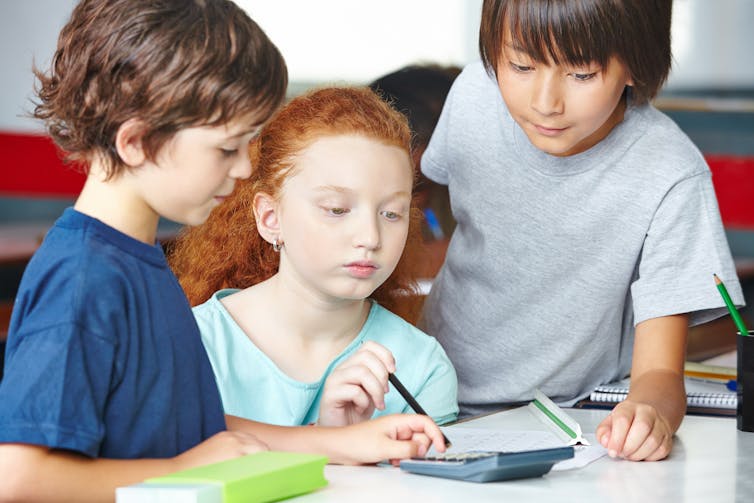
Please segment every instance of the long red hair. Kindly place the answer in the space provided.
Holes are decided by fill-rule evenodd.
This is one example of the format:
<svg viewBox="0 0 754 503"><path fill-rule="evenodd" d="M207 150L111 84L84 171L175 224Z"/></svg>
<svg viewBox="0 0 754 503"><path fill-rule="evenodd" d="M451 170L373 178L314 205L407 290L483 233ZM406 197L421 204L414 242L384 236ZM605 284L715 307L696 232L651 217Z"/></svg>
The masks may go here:
<svg viewBox="0 0 754 503"><path fill-rule="evenodd" d="M184 229L169 249L169 261L192 306L205 302L216 291L225 288L246 288L270 278L278 271L279 255L258 233L252 207L253 196L262 191L276 198L284 181L295 169L295 155L320 137L344 134L359 134L405 150L411 159L411 133L406 118L366 87L332 87L313 91L293 99L273 116L248 147L253 168L250 178L238 182L232 195L211 213L207 221L200 226ZM420 230L421 212L412 205L407 242L400 260L392 274L371 296L376 302L414 323L420 307L417 295L416 270L423 251Z"/></svg>

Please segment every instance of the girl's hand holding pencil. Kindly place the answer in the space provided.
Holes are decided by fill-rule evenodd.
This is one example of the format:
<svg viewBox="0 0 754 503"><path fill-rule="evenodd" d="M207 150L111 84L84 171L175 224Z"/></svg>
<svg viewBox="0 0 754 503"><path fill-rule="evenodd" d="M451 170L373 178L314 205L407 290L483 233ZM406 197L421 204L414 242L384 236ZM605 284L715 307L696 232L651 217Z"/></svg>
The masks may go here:
<svg viewBox="0 0 754 503"><path fill-rule="evenodd" d="M395 370L395 361L391 352L383 346L373 341L365 341L359 350L339 365L326 380L320 405L318 424L324 426L343 426L369 420L376 409L384 411L385 405L384 395L388 392L388 375Z"/></svg>

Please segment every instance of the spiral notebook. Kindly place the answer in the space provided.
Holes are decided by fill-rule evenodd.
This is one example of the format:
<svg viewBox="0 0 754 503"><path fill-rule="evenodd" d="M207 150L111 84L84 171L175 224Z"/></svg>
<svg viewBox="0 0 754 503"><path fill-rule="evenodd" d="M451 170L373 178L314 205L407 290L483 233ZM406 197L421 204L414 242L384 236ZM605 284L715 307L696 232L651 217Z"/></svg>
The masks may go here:
<svg viewBox="0 0 754 503"><path fill-rule="evenodd" d="M687 405L691 413L693 408L702 413L706 411L717 413L722 410L729 410L731 415L735 414L735 410L737 406L737 395L735 391L728 390L724 383L702 381L686 377L685 382L685 387L687 395ZM610 404L619 402L627 398L630 382L630 378L596 387L590 395L589 400L594 403L606 403ZM724 411L722 415L728 415Z"/></svg>

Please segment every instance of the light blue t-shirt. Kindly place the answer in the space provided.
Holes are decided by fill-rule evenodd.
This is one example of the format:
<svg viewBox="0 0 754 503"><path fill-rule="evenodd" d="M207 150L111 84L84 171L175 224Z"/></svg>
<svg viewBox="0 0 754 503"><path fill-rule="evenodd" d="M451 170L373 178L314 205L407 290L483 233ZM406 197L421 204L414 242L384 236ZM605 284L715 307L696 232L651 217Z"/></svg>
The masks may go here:
<svg viewBox="0 0 754 503"><path fill-rule="evenodd" d="M358 350L362 342L372 340L388 348L395 357L397 370L395 374L426 412L440 425L455 420L458 413L457 396L457 377L451 362L437 341L396 315L373 302L367 319L359 334L329 365L319 380L314 382L300 382L283 373L272 360L251 341L220 302L222 298L239 291L233 288L216 292L207 302L193 309L217 382L226 414L277 425L302 425L316 422L325 381L334 369ZM376 410L373 417L394 413L411 413L411 409L398 392L391 387L385 398L385 410Z"/></svg>

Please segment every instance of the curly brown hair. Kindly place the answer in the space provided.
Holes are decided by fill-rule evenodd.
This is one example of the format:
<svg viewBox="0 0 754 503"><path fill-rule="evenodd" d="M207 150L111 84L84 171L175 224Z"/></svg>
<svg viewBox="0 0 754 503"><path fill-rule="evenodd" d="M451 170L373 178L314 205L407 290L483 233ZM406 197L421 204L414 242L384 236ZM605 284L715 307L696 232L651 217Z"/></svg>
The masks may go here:
<svg viewBox="0 0 754 503"><path fill-rule="evenodd" d="M238 181L232 195L211 213L207 221L200 226L184 229L169 249L169 260L192 306L204 302L216 291L225 288L246 288L270 278L278 271L279 256L257 231L252 205L255 194L262 192L278 198L284 181L295 171L295 155L321 137L345 134L358 134L405 150L410 157L411 133L405 116L393 109L368 87L331 87L312 91L295 98L272 117L249 147L253 169L250 179ZM421 214L412 204L406 245L396 268L386 281L369 297L409 321L415 322L419 307L416 270L422 255L420 228Z"/></svg>
<svg viewBox="0 0 754 503"><path fill-rule="evenodd" d="M216 126L250 115L257 124L262 124L277 109L284 98L287 85L287 70L282 55L255 22L233 2L224 0L81 0L74 9L70 19L60 32L57 48L48 73L35 69L38 99L33 116L44 121L49 134L70 160L85 167L95 157L101 160L109 179L125 169L113 144L119 127L130 118L138 118L144 125L142 143L149 159L153 161L158 151L178 130L193 126Z"/></svg>

